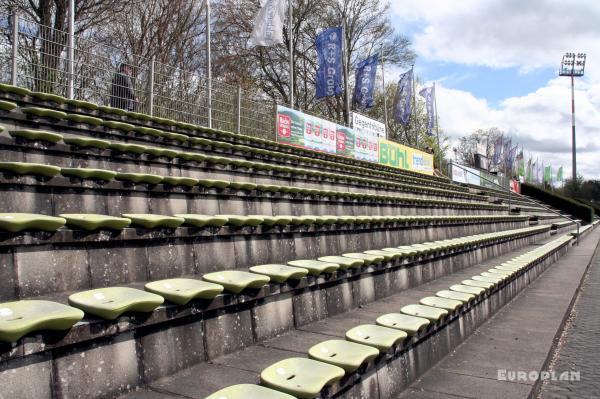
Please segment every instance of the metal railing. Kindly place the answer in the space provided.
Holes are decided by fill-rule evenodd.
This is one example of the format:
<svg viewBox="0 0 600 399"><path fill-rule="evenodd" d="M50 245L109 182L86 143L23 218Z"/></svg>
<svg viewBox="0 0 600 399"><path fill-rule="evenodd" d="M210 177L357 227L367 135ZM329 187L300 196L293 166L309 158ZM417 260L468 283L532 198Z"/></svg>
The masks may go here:
<svg viewBox="0 0 600 399"><path fill-rule="evenodd" d="M240 87L223 82L216 78L209 83L205 76L162 63L102 44L87 37L83 34L70 36L67 32L41 25L15 12L10 15L0 16L0 81L27 88L34 91L56 94L71 99L88 101L97 104L122 108L155 116L266 138L273 138L275 122L275 104L272 100L244 90Z"/></svg>
<svg viewBox="0 0 600 399"><path fill-rule="evenodd" d="M568 220L576 224L577 228L576 245L580 245L579 244L580 222L565 215L539 202L533 201L532 199L525 196L501 185L480 175L478 175L464 167L458 164L453 163L449 164L453 167L457 167L461 169L466 173L472 174L498 187L503 191L508 191L508 199L509 197L508 209L509 215L511 212L512 195L515 195L520 198L526 201L541 207L550 212ZM448 174L451 178L451 174L448 170Z"/></svg>

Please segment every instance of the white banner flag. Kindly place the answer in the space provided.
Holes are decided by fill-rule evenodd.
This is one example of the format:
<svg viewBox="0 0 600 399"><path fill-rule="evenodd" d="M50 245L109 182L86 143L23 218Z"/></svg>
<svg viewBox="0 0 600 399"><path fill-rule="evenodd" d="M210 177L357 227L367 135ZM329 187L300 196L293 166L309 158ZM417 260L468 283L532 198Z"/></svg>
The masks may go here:
<svg viewBox="0 0 600 399"><path fill-rule="evenodd" d="M271 46L277 44L283 43L283 23L285 15L287 0L260 0L261 7L254 21L254 28L251 34L250 39L253 44L257 46Z"/></svg>

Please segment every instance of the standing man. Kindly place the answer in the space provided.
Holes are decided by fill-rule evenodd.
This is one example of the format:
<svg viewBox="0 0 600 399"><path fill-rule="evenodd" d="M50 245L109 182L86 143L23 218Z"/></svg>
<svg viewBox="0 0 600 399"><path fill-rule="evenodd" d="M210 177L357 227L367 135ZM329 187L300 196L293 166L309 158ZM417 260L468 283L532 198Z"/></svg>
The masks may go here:
<svg viewBox="0 0 600 399"><path fill-rule="evenodd" d="M128 111L136 111L136 107L137 99L133 90L131 79L132 68L126 64L121 64L118 71L114 76L112 80L110 102L111 107L122 109Z"/></svg>

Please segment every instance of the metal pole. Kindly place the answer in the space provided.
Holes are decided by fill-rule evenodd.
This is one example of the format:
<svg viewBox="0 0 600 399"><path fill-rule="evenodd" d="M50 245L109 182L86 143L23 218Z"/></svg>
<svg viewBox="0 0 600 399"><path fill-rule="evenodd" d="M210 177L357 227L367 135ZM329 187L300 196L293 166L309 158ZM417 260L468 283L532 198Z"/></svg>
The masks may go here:
<svg viewBox="0 0 600 399"><path fill-rule="evenodd" d="M440 171L441 171L442 163L442 153L440 144L439 127L438 115L437 104L436 94L435 87L435 81L433 84L433 91L434 103L436 122L437 146L438 144L438 162Z"/></svg>
<svg viewBox="0 0 600 399"><path fill-rule="evenodd" d="M289 84L290 90L290 106L293 110L294 106L294 66L293 43L293 13L292 0L289 0L288 5L288 10L289 16L288 20L289 42L289 54L290 80Z"/></svg>
<svg viewBox="0 0 600 399"><path fill-rule="evenodd" d="M17 85L18 65L17 61L18 57L19 37L19 17L18 12L16 8L14 8L13 13L13 28L12 35L13 39L12 52L11 85L15 86Z"/></svg>
<svg viewBox="0 0 600 399"><path fill-rule="evenodd" d="M241 86L238 86L237 95L237 134L241 133L241 98L242 94Z"/></svg>
<svg viewBox="0 0 600 399"><path fill-rule="evenodd" d="M415 131L415 148L419 149L418 148L418 143L419 139L418 134L417 118L416 99L416 86L414 76L414 65L413 63L411 67L412 75L412 83L413 87L412 94L412 104L413 102L412 110L413 124Z"/></svg>
<svg viewBox="0 0 600 399"><path fill-rule="evenodd" d="M387 96L385 84L385 69L383 47L383 42L381 45L381 49L382 71L382 79L383 91L384 113L384 119L386 131L385 132L385 137L387 140L388 121L387 100Z"/></svg>
<svg viewBox="0 0 600 399"><path fill-rule="evenodd" d="M155 63L155 56L153 56L151 60L149 77L148 92L148 113L151 117L152 116L154 115L153 111L154 95L154 85Z"/></svg>
<svg viewBox="0 0 600 399"><path fill-rule="evenodd" d="M210 0L206 0L206 48L207 58L206 62L207 76L207 103L208 125L209 128L212 128L212 78L211 55L211 17Z"/></svg>
<svg viewBox="0 0 600 399"><path fill-rule="evenodd" d="M346 120L346 125L350 127L351 121L351 101L350 97L349 76L349 61L347 56L347 52L346 27L346 22L345 15L342 15L343 21L342 31L343 43L343 53L345 81L345 98Z"/></svg>
<svg viewBox="0 0 600 399"><path fill-rule="evenodd" d="M68 72L67 95L67 99L74 99L74 28L75 6L75 0L69 0L68 19Z"/></svg>
<svg viewBox="0 0 600 399"><path fill-rule="evenodd" d="M571 83L572 105L572 174L573 184L575 184L577 176L576 165L576 139L575 116L575 110L574 87L574 77L571 73Z"/></svg>

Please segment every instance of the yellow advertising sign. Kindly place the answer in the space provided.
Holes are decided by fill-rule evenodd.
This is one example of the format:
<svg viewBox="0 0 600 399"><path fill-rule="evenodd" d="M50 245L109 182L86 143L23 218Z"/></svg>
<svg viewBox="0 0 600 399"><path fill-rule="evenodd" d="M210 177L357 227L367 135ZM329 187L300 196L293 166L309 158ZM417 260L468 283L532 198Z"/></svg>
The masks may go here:
<svg viewBox="0 0 600 399"><path fill-rule="evenodd" d="M418 150L384 139L379 139L379 163L385 165L397 168L410 170L424 174L433 175L433 155L422 151Z"/></svg>

